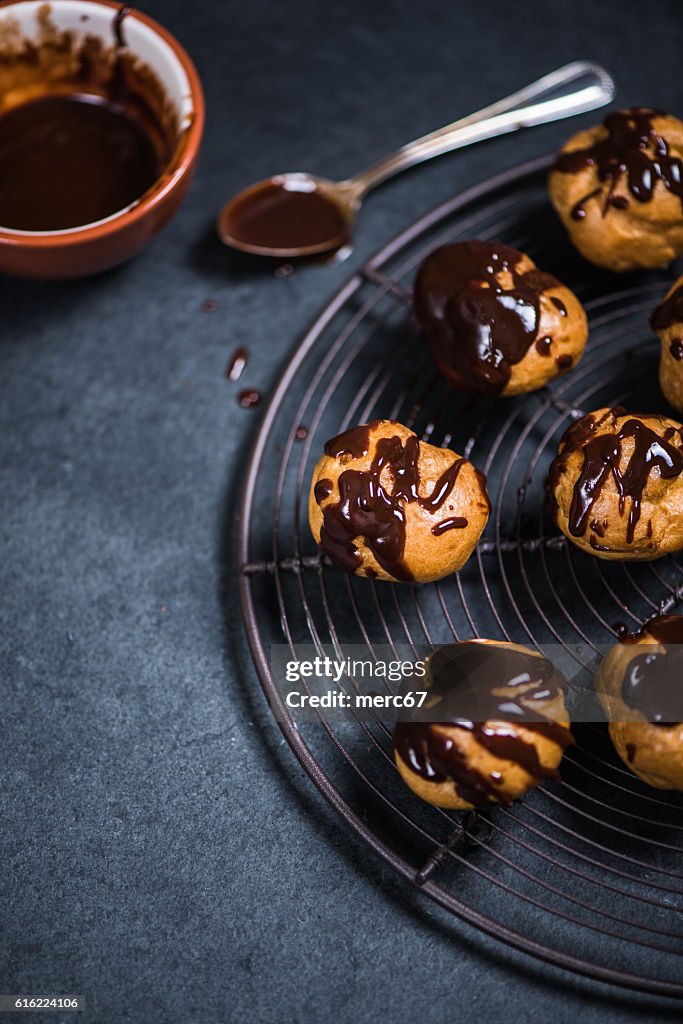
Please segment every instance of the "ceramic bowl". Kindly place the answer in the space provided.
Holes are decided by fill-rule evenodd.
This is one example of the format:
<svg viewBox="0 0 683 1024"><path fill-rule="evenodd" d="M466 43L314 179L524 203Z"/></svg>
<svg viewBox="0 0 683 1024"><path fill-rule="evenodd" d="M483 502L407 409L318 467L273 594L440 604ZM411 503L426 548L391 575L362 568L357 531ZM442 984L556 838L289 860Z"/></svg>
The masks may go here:
<svg viewBox="0 0 683 1024"><path fill-rule="evenodd" d="M127 52L150 69L160 84L173 113L174 135L171 158L160 177L144 195L124 208L101 220L68 229L51 231L28 231L0 226L0 272L24 277L65 279L93 274L124 262L149 243L177 211L187 191L195 169L204 125L204 101L200 81L194 65L181 45L166 29L145 14L131 8L121 23ZM87 35L99 37L106 46L113 46L114 18L123 5L105 0L54 0L47 6L43 0L11 0L0 5L0 26L33 41L46 14L57 32L76 40Z"/></svg>

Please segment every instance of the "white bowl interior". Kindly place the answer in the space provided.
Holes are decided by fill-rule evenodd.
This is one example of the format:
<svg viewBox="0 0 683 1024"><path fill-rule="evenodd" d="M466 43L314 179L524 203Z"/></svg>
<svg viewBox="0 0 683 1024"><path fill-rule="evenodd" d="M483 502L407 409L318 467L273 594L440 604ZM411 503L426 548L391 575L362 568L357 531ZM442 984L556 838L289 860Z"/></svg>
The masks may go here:
<svg viewBox="0 0 683 1024"><path fill-rule="evenodd" d="M191 122L193 111L193 103L189 81L182 65L169 44L150 27L140 20L133 8L122 22L123 35L128 48L154 71L164 88L177 113L180 131L187 128ZM86 0L54 0L49 4L51 20L60 31L69 30L77 36L96 35L108 45L114 44L113 22L117 10ZM19 24L23 36L30 39L37 35L37 12L46 6L44 0L29 0L29 2L10 4L0 9L0 21L9 17Z"/></svg>

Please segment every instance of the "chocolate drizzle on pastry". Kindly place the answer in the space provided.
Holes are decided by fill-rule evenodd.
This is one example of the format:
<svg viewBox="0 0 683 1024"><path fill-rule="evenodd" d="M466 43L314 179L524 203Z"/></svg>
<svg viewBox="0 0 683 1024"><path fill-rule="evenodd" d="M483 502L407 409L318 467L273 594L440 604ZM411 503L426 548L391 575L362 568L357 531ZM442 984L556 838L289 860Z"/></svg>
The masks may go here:
<svg viewBox="0 0 683 1024"><path fill-rule="evenodd" d="M467 518L455 516L447 518L434 525L431 530L433 535L438 536L452 529L457 529L466 528L468 524Z"/></svg>
<svg viewBox="0 0 683 1024"><path fill-rule="evenodd" d="M334 486L331 480L327 479L321 479L316 484L314 490L314 494L316 501L320 504L333 492Z"/></svg>
<svg viewBox="0 0 683 1024"><path fill-rule="evenodd" d="M427 682L429 715L436 721L416 721L417 716L426 717L424 709L407 714L395 727L394 748L405 764L426 781L440 783L450 780L461 798L478 808L493 802L512 803L501 787L504 781L499 771L486 774L475 767L457 741L457 729L469 732L492 756L518 764L537 782L547 778L559 779L559 771L542 765L534 742L520 736L520 727L547 737L563 751L574 741L570 729L539 711L564 695L565 680L547 659L524 652L489 644L462 642L441 647L429 658Z"/></svg>
<svg viewBox="0 0 683 1024"><path fill-rule="evenodd" d="M664 330L677 324L683 325L683 281L659 304L653 312L650 318L650 323L654 331ZM678 356L675 358L682 358Z"/></svg>
<svg viewBox="0 0 683 1024"><path fill-rule="evenodd" d="M406 504L415 503L431 514L438 512L450 497L460 472L467 460L458 457L441 475L428 496L420 497L419 439L414 434L403 441L399 436L382 437L377 441L373 458L368 469L345 469L338 478L339 501L325 504L319 544L335 565L352 574L358 569L362 560L355 542L360 537L385 571L397 580L409 582L414 578L404 559L406 535ZM328 441L324 450L329 457L357 459L367 455L370 448L370 432L375 423L354 428ZM461 517L450 517L434 525L441 533L453 528L464 528L468 521ZM319 505L330 495L329 481L318 481L313 493ZM482 496L486 495L484 477L476 471L481 484Z"/></svg>
<svg viewBox="0 0 683 1024"><path fill-rule="evenodd" d="M553 168L559 173L576 174L588 167L595 167L600 186L590 191L573 206L570 216L575 220L582 220L586 215L585 205L590 199L605 196L602 206L602 216L606 215L611 207L623 210L629 206L629 199L624 195L614 196L617 187L624 178L630 194L638 203L651 202L658 181L680 199L683 208L683 162L677 157L670 154L668 142L654 129L653 118L663 116L663 112L648 108L633 108L608 114L604 122L607 134L587 147L560 153Z"/></svg>
<svg viewBox="0 0 683 1024"><path fill-rule="evenodd" d="M370 446L370 432L375 422L369 424L361 425L350 429L327 441L324 447L325 454L332 458L340 458L347 456L357 459L368 454Z"/></svg>
<svg viewBox="0 0 683 1024"><path fill-rule="evenodd" d="M630 643L643 638L644 634L652 637L652 643L661 645L666 649L639 654L629 662L621 686L621 698L628 707L639 712L651 723L658 726L675 725L683 721L683 616L670 615L657 617L647 624L642 633L625 639L621 642Z"/></svg>
<svg viewBox="0 0 683 1024"><path fill-rule="evenodd" d="M635 416L628 418L617 431L597 433L600 426L611 416L615 428L619 417L625 416L623 410L615 408L607 411L598 421L593 415L585 416L570 427L562 439L560 453L551 465L549 476L550 491L554 495L569 456L577 450L583 453L583 465L574 487L568 518L568 528L571 535L577 537L585 535L594 507L608 482L612 480L617 490L620 516L624 514L627 498L630 502L626 535L627 544L633 542L636 527L640 519L642 498L652 472L657 469L662 479L677 478L683 471L683 452L671 443L677 430L668 425L661 436ZM633 441L633 449L625 466L621 467L624 440ZM594 531L603 536L608 524L603 521L602 532ZM602 550L596 542L593 547Z"/></svg>
<svg viewBox="0 0 683 1024"><path fill-rule="evenodd" d="M522 360L538 337L540 321L540 296L542 291L561 286L555 277L533 268L521 274L516 269L523 257L522 253L499 242L469 241L444 246L431 253L420 267L415 284L415 313L427 337L440 370L455 389L492 397L503 392L511 376L511 367ZM498 275L507 275L511 280L505 285L498 282ZM554 304L562 316L566 310L560 300Z"/></svg>

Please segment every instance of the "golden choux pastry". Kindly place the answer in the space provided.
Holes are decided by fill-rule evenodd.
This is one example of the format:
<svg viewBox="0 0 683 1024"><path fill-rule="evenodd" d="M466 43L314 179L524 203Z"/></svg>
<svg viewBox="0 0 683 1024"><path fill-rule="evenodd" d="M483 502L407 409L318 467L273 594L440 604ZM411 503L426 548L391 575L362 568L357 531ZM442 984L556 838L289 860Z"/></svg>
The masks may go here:
<svg viewBox="0 0 683 1024"><path fill-rule="evenodd" d="M580 132L572 137L560 152L549 177L549 190L552 203L579 252L592 263L617 271L665 266L683 251L683 122L665 113L647 108L635 108L609 113L603 124Z"/></svg>
<svg viewBox="0 0 683 1024"><path fill-rule="evenodd" d="M403 779L413 792L431 805L463 810L497 803L510 804L545 779L559 779L558 768L566 748L573 742L564 697L566 680L546 658L522 646L489 640L471 640L440 647L428 658L426 676L420 687L429 691L425 703L396 724L393 741L395 761Z"/></svg>
<svg viewBox="0 0 683 1024"><path fill-rule="evenodd" d="M625 638L611 649L602 661L595 679L595 686L609 719L609 733L619 756L632 771L652 787L683 790L683 690L680 685L683 674L683 616L669 615L655 618L638 634Z"/></svg>
<svg viewBox="0 0 683 1024"><path fill-rule="evenodd" d="M401 424L387 420L379 420L347 431L325 443L325 453L314 470L309 499L309 523L316 542L335 565L350 573L384 580L422 583L440 579L460 569L472 553L488 519L490 508L484 476L467 460L449 450L421 442L413 432Z"/></svg>
<svg viewBox="0 0 683 1024"><path fill-rule="evenodd" d="M670 404L679 411L683 413L683 277L680 277L666 295L664 300L654 311L650 320L652 327L658 335L662 344L659 372L660 388Z"/></svg>
<svg viewBox="0 0 683 1024"><path fill-rule="evenodd" d="M454 389L485 396L515 395L536 390L573 367L582 358L588 334L586 315L580 302L572 292L551 275L539 270L528 256L499 242L467 241L444 246L431 253L420 266L414 287L414 302L416 317L428 341L439 371Z"/></svg>
<svg viewBox="0 0 683 1024"><path fill-rule="evenodd" d="M571 426L561 440L558 455L550 467L548 483L556 523L567 538L584 551L604 559L631 560L652 560L683 548L683 428L674 420L658 415L632 414L617 407L601 409L585 416Z"/></svg>

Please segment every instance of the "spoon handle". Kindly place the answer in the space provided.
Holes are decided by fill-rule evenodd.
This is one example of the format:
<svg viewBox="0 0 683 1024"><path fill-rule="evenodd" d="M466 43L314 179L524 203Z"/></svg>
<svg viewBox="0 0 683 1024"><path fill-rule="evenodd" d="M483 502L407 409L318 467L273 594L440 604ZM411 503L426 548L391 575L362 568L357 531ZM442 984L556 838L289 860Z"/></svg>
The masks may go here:
<svg viewBox="0 0 683 1024"><path fill-rule="evenodd" d="M476 112L410 143L344 183L357 202L371 189L392 176L418 163L479 141L595 109L611 101L615 93L615 84L608 72L599 64L588 61L577 61L555 70L520 90Z"/></svg>

